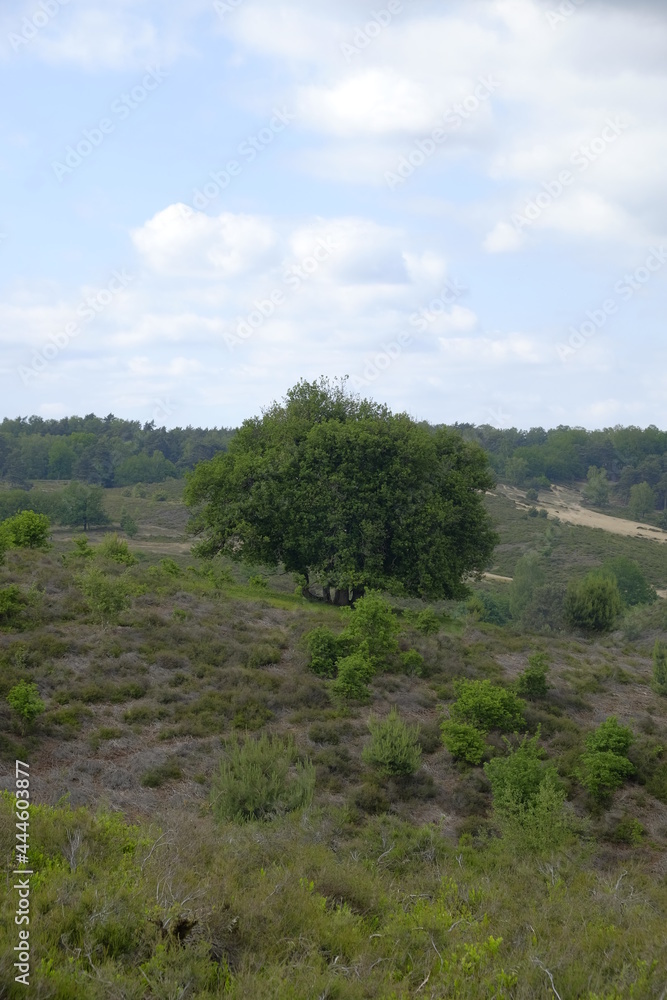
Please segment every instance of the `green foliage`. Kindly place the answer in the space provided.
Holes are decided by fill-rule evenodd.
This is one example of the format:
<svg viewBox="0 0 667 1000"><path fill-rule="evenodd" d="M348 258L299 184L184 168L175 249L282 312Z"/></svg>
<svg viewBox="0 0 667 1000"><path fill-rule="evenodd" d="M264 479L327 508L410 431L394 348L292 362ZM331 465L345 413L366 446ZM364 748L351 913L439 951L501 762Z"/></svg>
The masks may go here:
<svg viewBox="0 0 667 1000"><path fill-rule="evenodd" d="M611 752L622 756L626 755L634 739L632 729L627 726L620 725L616 716L610 716L594 731L588 734L585 740L586 749L591 752Z"/></svg>
<svg viewBox="0 0 667 1000"><path fill-rule="evenodd" d="M341 652L340 637L325 626L320 626L306 634L306 644L310 658L309 666L314 673L320 676L332 678L336 676L337 669L336 665Z"/></svg>
<svg viewBox="0 0 667 1000"><path fill-rule="evenodd" d="M454 758L473 765L479 765L483 759L486 748L485 734L472 724L458 722L451 720L446 720L441 724L442 739L444 744Z"/></svg>
<svg viewBox="0 0 667 1000"><path fill-rule="evenodd" d="M565 598L565 616L571 627L590 631L604 632L611 630L615 624L622 610L622 603L616 579L596 571L579 580L570 581Z"/></svg>
<svg viewBox="0 0 667 1000"><path fill-rule="evenodd" d="M475 620L499 626L507 624L512 619L509 598L503 594L495 594L488 591L478 591L471 597L466 606L468 612Z"/></svg>
<svg viewBox="0 0 667 1000"><path fill-rule="evenodd" d="M425 666L424 658L417 650L409 649L409 650L401 652L399 657L402 671L407 675L419 677L423 675Z"/></svg>
<svg viewBox="0 0 667 1000"><path fill-rule="evenodd" d="M284 739L264 734L258 739L246 738L243 743L233 738L229 743L218 773L214 779L211 795L212 811L217 820L267 820L309 804L312 798L315 782L315 769L308 759L302 759L292 735Z"/></svg>
<svg viewBox="0 0 667 1000"><path fill-rule="evenodd" d="M656 502L656 497L654 492L648 482L642 482L632 486L630 490L629 509L634 518L640 521L645 520L655 510Z"/></svg>
<svg viewBox="0 0 667 1000"><path fill-rule="evenodd" d="M608 799L612 792L623 784L627 778L634 773L635 769L633 765L626 757L620 756L610 751L590 751L582 755L579 767L575 770L575 774L594 799L602 802Z"/></svg>
<svg viewBox="0 0 667 1000"><path fill-rule="evenodd" d="M547 675L549 670L548 657L543 653L537 652L528 657L529 667L517 677L516 687L517 693L522 697L531 700L538 700L546 698L548 691Z"/></svg>
<svg viewBox="0 0 667 1000"><path fill-rule="evenodd" d="M2 522L0 528L3 534L9 541L11 545L20 548L47 548L51 529L50 520L46 515L29 510L25 510Z"/></svg>
<svg viewBox="0 0 667 1000"><path fill-rule="evenodd" d="M545 574L538 552L529 552L517 562L513 575L513 580L509 587L509 607L512 617L519 618L529 604L535 591L545 583Z"/></svg>
<svg viewBox="0 0 667 1000"><path fill-rule="evenodd" d="M172 559L167 557L160 560L159 566L162 571L168 575L175 578L181 575L181 570L177 563Z"/></svg>
<svg viewBox="0 0 667 1000"><path fill-rule="evenodd" d="M136 557L130 552L127 541L120 539L116 533L105 535L97 550L97 554L102 558L108 559L122 565L129 566L134 565L137 561Z"/></svg>
<svg viewBox="0 0 667 1000"><path fill-rule="evenodd" d="M64 524L82 528L85 532L89 527L107 525L111 520L104 509L104 500L103 491L100 486L89 486L77 481L72 481L63 491L61 495L62 507L61 519Z"/></svg>
<svg viewBox="0 0 667 1000"><path fill-rule="evenodd" d="M125 508L122 508L120 516L120 528L128 537L133 538L138 534L139 528L138 524Z"/></svg>
<svg viewBox="0 0 667 1000"><path fill-rule="evenodd" d="M432 635L437 634L442 626L441 620L435 612L431 608L427 608L422 611L417 613L416 619L413 626L424 635Z"/></svg>
<svg viewBox="0 0 667 1000"><path fill-rule="evenodd" d="M145 772L141 779L142 786L153 788L159 787L169 780L179 780L182 776L182 771L176 761L172 760Z"/></svg>
<svg viewBox="0 0 667 1000"><path fill-rule="evenodd" d="M601 570L604 574L612 576L617 582L621 598L625 605L632 607L637 605L654 603L657 599L657 594L654 588L649 584L636 561L623 556L619 556L608 560L604 563Z"/></svg>
<svg viewBox="0 0 667 1000"><path fill-rule="evenodd" d="M667 696L667 643L660 640L656 640L653 651L653 678L655 690L660 694Z"/></svg>
<svg viewBox="0 0 667 1000"><path fill-rule="evenodd" d="M455 682L454 687L456 699L450 710L455 721L468 723L485 732L494 729L505 732L512 731L524 724L523 710L524 704L513 691L493 684L488 680L470 680L462 679Z"/></svg>
<svg viewBox="0 0 667 1000"><path fill-rule="evenodd" d="M560 783L554 766L543 762L543 752L538 745L539 732L530 739L526 734L517 749L512 749L507 739L508 756L494 758L485 764L484 768L492 789L494 810L508 832L521 832L523 841L535 849L540 850L555 846L564 834L566 827L563 812L565 792Z"/></svg>
<svg viewBox="0 0 667 1000"><path fill-rule="evenodd" d="M390 656L398 651L397 636L400 630L400 623L392 608L380 593L371 591L357 601L354 607L346 610L348 621L342 637L343 641L348 641L352 647L370 661L376 668L382 665Z"/></svg>
<svg viewBox="0 0 667 1000"><path fill-rule="evenodd" d="M367 685L374 675L375 671L373 664L363 652L355 652L339 660L337 666L337 676L331 687L332 692L338 697L348 700L366 701L370 694Z"/></svg>
<svg viewBox="0 0 667 1000"><path fill-rule="evenodd" d="M379 773L385 776L406 778L415 773L420 766L422 750L419 741L419 727L409 727L400 719L397 709L393 707L386 719L381 720L371 717L368 724L371 735L370 743L362 750L362 758L365 763L377 769Z"/></svg>
<svg viewBox="0 0 667 1000"><path fill-rule="evenodd" d="M249 564L273 566L282 561L286 570L322 584L326 593L379 588L421 597L458 598L468 594L463 578L470 571L485 568L497 539L483 504L483 492L494 484L483 450L448 428L427 429L404 414L394 415L384 406L346 394L344 381L334 384L322 379L314 384L303 381L290 390L282 405L275 403L261 417L246 420L231 442L228 451L201 465L189 478L185 493L187 503L197 510L191 529L203 538L197 551L209 556L221 551Z"/></svg>
<svg viewBox="0 0 667 1000"><path fill-rule="evenodd" d="M588 468L587 478L588 482L583 491L584 498L592 505L598 507L606 507L609 503L609 484L606 469L592 466Z"/></svg>
<svg viewBox="0 0 667 1000"><path fill-rule="evenodd" d="M117 621L121 612L130 605L129 591L127 582L123 577L117 578L107 577L98 567L92 567L84 574L79 577L79 585L86 598L94 620L104 627Z"/></svg>
<svg viewBox="0 0 667 1000"><path fill-rule="evenodd" d="M7 701L11 708L19 717L25 725L30 725L45 709L45 704L41 698L36 684L23 680L11 688L7 697Z"/></svg>
<svg viewBox="0 0 667 1000"><path fill-rule="evenodd" d="M20 624L21 616L27 602L20 589L17 585L13 584L0 589L0 628L15 628Z"/></svg>

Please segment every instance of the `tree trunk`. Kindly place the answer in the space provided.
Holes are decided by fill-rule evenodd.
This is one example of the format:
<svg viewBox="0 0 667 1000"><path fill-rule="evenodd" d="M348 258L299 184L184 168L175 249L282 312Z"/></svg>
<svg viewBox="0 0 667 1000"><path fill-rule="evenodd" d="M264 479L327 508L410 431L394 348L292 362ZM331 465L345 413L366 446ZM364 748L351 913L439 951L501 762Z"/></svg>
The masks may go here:
<svg viewBox="0 0 667 1000"><path fill-rule="evenodd" d="M355 604L358 599L364 596L365 591L365 587L354 587L352 590L352 598L351 603Z"/></svg>
<svg viewBox="0 0 667 1000"><path fill-rule="evenodd" d="M335 588L334 593L333 604L337 606L350 606L349 588L341 589Z"/></svg>

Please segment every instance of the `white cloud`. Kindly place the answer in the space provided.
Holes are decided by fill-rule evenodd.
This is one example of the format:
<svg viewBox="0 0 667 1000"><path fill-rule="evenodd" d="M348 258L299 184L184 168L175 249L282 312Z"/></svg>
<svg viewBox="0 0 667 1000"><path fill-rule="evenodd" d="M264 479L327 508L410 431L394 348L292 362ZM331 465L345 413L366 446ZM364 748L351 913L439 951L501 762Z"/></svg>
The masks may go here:
<svg viewBox="0 0 667 1000"><path fill-rule="evenodd" d="M505 222L500 222L494 228L486 237L483 244L483 248L490 253L501 253L514 251L519 249L523 242L521 234L511 225Z"/></svg>

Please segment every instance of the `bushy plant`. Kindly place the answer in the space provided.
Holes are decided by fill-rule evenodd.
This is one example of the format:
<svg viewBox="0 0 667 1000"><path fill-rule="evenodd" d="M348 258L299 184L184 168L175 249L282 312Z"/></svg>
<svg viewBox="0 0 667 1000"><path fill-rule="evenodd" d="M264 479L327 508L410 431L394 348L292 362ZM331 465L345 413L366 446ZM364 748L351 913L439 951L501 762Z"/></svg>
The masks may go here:
<svg viewBox="0 0 667 1000"><path fill-rule="evenodd" d="M139 528L137 523L127 510L124 507L121 511L120 520L120 528L128 537L133 538L138 534ZM127 495L129 495L129 491L128 489Z"/></svg>
<svg viewBox="0 0 667 1000"><path fill-rule="evenodd" d="M514 570L513 579L509 589L509 610L512 617L519 618L530 602L535 590L545 583L545 572L539 554L535 552L528 552L518 560Z"/></svg>
<svg viewBox="0 0 667 1000"><path fill-rule="evenodd" d="M586 736L585 743L587 750L593 752L610 752L620 755L626 755L634 739L631 727L620 725L616 716L610 716L593 731Z"/></svg>
<svg viewBox="0 0 667 1000"><path fill-rule="evenodd" d="M369 696L368 683L373 677L375 672L373 664L364 652L355 652L339 660L337 666L337 676L332 685L332 692L337 696L347 700L365 701Z"/></svg>
<svg viewBox="0 0 667 1000"><path fill-rule="evenodd" d="M637 562L624 556L620 556L606 561L602 567L601 572L615 579L617 583L622 601L626 606L631 607L638 605L654 603L657 599L657 592L648 582Z"/></svg>
<svg viewBox="0 0 667 1000"><path fill-rule="evenodd" d="M307 633L305 639L307 648L310 658L309 667L315 674L325 677L335 677L337 669L336 665L338 659L341 655L341 645L339 636L330 629L324 626L320 626Z"/></svg>
<svg viewBox="0 0 667 1000"><path fill-rule="evenodd" d="M531 655L528 660L529 667L518 676L516 684L517 693L522 697L531 700L537 700L545 698L548 692L547 675L549 667L546 654L537 652Z"/></svg>
<svg viewBox="0 0 667 1000"><path fill-rule="evenodd" d="M117 621L120 614L130 604L129 593L127 583L122 577L114 579L107 576L97 567L93 567L79 577L79 585L86 598L94 620L104 626Z"/></svg>
<svg viewBox="0 0 667 1000"><path fill-rule="evenodd" d="M409 727L399 716L396 708L392 708L387 718L383 720L370 717L368 724L372 739L362 752L362 758L365 763L377 769L380 774L389 777L407 777L415 773L420 766L422 750L419 741L419 727Z"/></svg>
<svg viewBox="0 0 667 1000"><path fill-rule="evenodd" d="M524 704L513 691L493 684L488 680L468 680L462 679L455 682L454 687L456 699L450 710L454 720L469 723L484 731L495 729L502 731L511 731L524 724L523 710Z"/></svg>
<svg viewBox="0 0 667 1000"><path fill-rule="evenodd" d="M122 565L129 566L134 565L137 561L136 557L130 552L127 541L120 539L116 533L105 535L97 550L100 557L105 558Z"/></svg>
<svg viewBox="0 0 667 1000"><path fill-rule="evenodd" d="M358 600L353 609L347 609L348 622L343 635L358 652L364 655L377 668L391 655L398 651L397 635L400 630L400 623L392 608L379 592L369 591L366 595Z"/></svg>
<svg viewBox="0 0 667 1000"><path fill-rule="evenodd" d="M22 680L11 689L7 696L7 701L11 708L19 717L24 726L31 725L35 720L45 709L45 704L41 698L36 684Z"/></svg>
<svg viewBox="0 0 667 1000"><path fill-rule="evenodd" d="M442 739L444 744L454 758L473 765L480 765L486 749L486 743L484 733L470 723L457 722L453 720L446 720L441 724Z"/></svg>
<svg viewBox="0 0 667 1000"><path fill-rule="evenodd" d="M622 610L622 603L618 585L615 578L596 571L589 574L581 580L572 580L568 586L565 601L565 616L571 627L588 631L606 632L612 629Z"/></svg>
<svg viewBox="0 0 667 1000"><path fill-rule="evenodd" d="M171 558L167 557L160 560L159 565L161 571L172 577L176 577L180 575L181 571L177 563Z"/></svg>
<svg viewBox="0 0 667 1000"><path fill-rule="evenodd" d="M653 675L654 687L658 694L667 696L667 643L657 639L653 651Z"/></svg>
<svg viewBox="0 0 667 1000"><path fill-rule="evenodd" d="M51 527L49 518L44 514L37 513L31 510L24 510L3 522L3 532L13 546L21 548L47 548L49 544L48 540L50 535Z"/></svg>
<svg viewBox="0 0 667 1000"><path fill-rule="evenodd" d="M20 616L27 602L20 589L17 585L13 584L1 589L0 590L0 628L6 627L11 628L15 628L19 623Z"/></svg>
<svg viewBox="0 0 667 1000"><path fill-rule="evenodd" d="M400 653L401 670L408 676L422 676L425 664L422 655L416 650L410 649Z"/></svg>
<svg viewBox="0 0 667 1000"><path fill-rule="evenodd" d="M226 755L213 782L211 800L213 814L220 821L268 820L306 805L312 800L315 783L315 768L308 759L302 759L292 735L285 738L263 734L258 740L248 737L242 742L237 739L231 740L226 749Z"/></svg>
<svg viewBox="0 0 667 1000"><path fill-rule="evenodd" d="M416 629L425 635L430 635L435 634L441 629L441 620L431 608L427 608L417 614L416 619L414 624Z"/></svg>
<svg viewBox="0 0 667 1000"><path fill-rule="evenodd" d="M509 599L506 595L491 593L487 591L479 591L470 598L467 604L468 613L476 620L500 626L507 624L512 618Z"/></svg>
<svg viewBox="0 0 667 1000"><path fill-rule="evenodd" d="M623 785L625 781L635 770L634 766L627 758L609 751L589 751L582 755L580 764L575 773L581 783L589 792L593 798L599 801L604 801L618 788Z"/></svg>

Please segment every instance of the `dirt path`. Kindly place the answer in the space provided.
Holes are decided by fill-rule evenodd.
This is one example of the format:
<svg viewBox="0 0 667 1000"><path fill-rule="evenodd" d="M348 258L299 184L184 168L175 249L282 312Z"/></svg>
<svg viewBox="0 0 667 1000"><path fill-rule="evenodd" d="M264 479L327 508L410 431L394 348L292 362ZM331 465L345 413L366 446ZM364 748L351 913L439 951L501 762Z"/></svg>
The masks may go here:
<svg viewBox="0 0 667 1000"><path fill-rule="evenodd" d="M558 517L561 521L571 524L600 529L619 536L645 538L667 544L667 531L644 524L596 512L582 506L580 495L577 491L554 485L550 491L540 491L538 506L547 510L548 517ZM498 492L514 502L518 508L528 509L533 505L526 501L524 492L514 487L499 485Z"/></svg>

